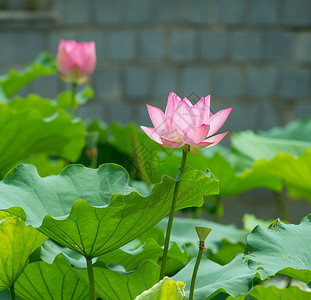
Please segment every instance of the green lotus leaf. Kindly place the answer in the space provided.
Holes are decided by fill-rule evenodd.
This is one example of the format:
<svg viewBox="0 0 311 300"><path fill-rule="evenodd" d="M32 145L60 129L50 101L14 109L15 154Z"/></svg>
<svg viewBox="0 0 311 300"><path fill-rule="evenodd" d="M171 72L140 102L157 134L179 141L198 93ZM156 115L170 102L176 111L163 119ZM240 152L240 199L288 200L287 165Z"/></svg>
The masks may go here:
<svg viewBox="0 0 311 300"><path fill-rule="evenodd" d="M147 261L142 264L133 272L121 272L113 271L106 266L103 262L96 262L93 266L96 290L97 295L103 299L113 300L116 299L133 299L144 291L152 287L156 283L158 282L160 271L160 267L156 264L150 261ZM87 270L83 269L72 269L77 275L87 283L88 283L88 277Z"/></svg>
<svg viewBox="0 0 311 300"><path fill-rule="evenodd" d="M56 107L49 101L36 97L32 97L30 101L23 101L19 99L14 100L8 104L0 104L0 134L1 138L0 151L0 178L4 176L11 168L28 159L32 159L36 155L51 155L60 157L66 160L76 160L80 154L85 142L84 136L85 132L84 127L81 121L72 121L64 111L57 111Z"/></svg>
<svg viewBox="0 0 311 300"><path fill-rule="evenodd" d="M157 263L163 254L163 249L157 242L152 239L148 238L143 246L131 250L127 249L130 245L126 245L120 249L114 250L98 258L93 258L93 263L99 261L103 262L107 265L120 265L127 271L131 271L135 269L143 262L147 260ZM77 268L87 268L84 256L66 247L61 246L49 239L41 246L41 259L51 264L59 253L62 253L67 260L71 263L71 265ZM188 263L189 257L187 250L182 251L174 241L168 251L168 259L166 268L167 274L174 274L181 269Z"/></svg>
<svg viewBox="0 0 311 300"><path fill-rule="evenodd" d="M245 214L243 217L243 225L244 229L250 232L258 225L262 227L260 228L267 229L274 220L268 220L268 221L256 218L255 215L249 214Z"/></svg>
<svg viewBox="0 0 311 300"><path fill-rule="evenodd" d="M156 284L150 289L146 291L145 291L140 295L135 298L135 300L160 300L164 299L177 300L181 300L185 299L184 287L185 285L184 283L180 281L176 282L168 277L164 277L161 281Z"/></svg>
<svg viewBox="0 0 311 300"><path fill-rule="evenodd" d="M55 59L53 56L47 53L41 53L33 62L24 69L20 71L12 70L6 74L0 77L0 87L5 95L6 97L10 97L21 89L27 84L36 78L43 76L51 75L56 72Z"/></svg>
<svg viewBox="0 0 311 300"><path fill-rule="evenodd" d="M280 289L274 286L270 286L266 287L259 285L258 284L255 288L246 295L238 296L240 297L234 297L230 296L226 299L229 300L245 300L243 299L252 300L260 300L283 299L297 299L306 300L310 299L310 292L306 291L304 291L295 286L293 286L286 288Z"/></svg>
<svg viewBox="0 0 311 300"><path fill-rule="evenodd" d="M260 135L271 138L291 140L297 140L302 141L311 142L311 137L309 133L311 132L311 118L307 117L306 117L290 122L282 127L274 127L271 129L267 131L260 131L259 134Z"/></svg>
<svg viewBox="0 0 311 300"><path fill-rule="evenodd" d="M38 173L41 177L45 177L51 175L56 175L60 173L68 163L68 162L63 159L58 159L52 158L45 154L39 154L28 158L24 160L22 163L35 165L37 168Z"/></svg>
<svg viewBox="0 0 311 300"><path fill-rule="evenodd" d="M209 250L207 257L214 262L219 264L221 265L225 265L227 264L234 259L236 255L240 253L244 253L245 247L246 246L241 243L233 244L228 241L227 239L223 239L218 246L219 250L216 252L210 252ZM208 238L205 245L205 246L208 245Z"/></svg>
<svg viewBox="0 0 311 300"><path fill-rule="evenodd" d="M293 198L303 198L311 202L311 184L310 186L311 178L311 149L308 149L307 151L298 157L292 156L294 155L284 153L280 153L270 160L261 159L255 162L253 168L255 172L265 174L270 174L274 176L277 176L284 181L286 186L288 190L288 194Z"/></svg>
<svg viewBox="0 0 311 300"><path fill-rule="evenodd" d="M264 230L259 226L255 227L253 231L249 235L247 241L247 246L245 250L245 261L247 261L250 267L254 269L262 268L271 276L277 273L284 274L307 283L311 282L311 264L310 247L308 246L311 242L310 231L311 219L311 215L307 215L299 225L285 224L278 220L271 224L268 230Z"/></svg>
<svg viewBox="0 0 311 300"><path fill-rule="evenodd" d="M11 109L18 110L26 110L26 111L34 109L43 118L48 118L59 111L59 109L50 99L44 98L36 94L30 94L25 97L24 98L19 96L15 97L9 104L7 104Z"/></svg>
<svg viewBox="0 0 311 300"><path fill-rule="evenodd" d="M49 239L42 245L41 250L38 260L42 260L52 265L58 255L61 254L68 260L73 267L78 268L87 268L87 264L84 256L66 247L64 247L56 243L53 240ZM98 259L99 258L93 258L91 263L95 263Z"/></svg>
<svg viewBox="0 0 311 300"><path fill-rule="evenodd" d="M80 300L89 299L89 286L78 276L75 273L67 260L60 254L56 257L54 262L51 264L41 261L30 263L18 279L15 285L15 289L16 293L21 299L34 300L42 299L43 300L72 299Z"/></svg>
<svg viewBox="0 0 311 300"><path fill-rule="evenodd" d="M114 264L121 265L128 271L134 270L137 266L145 260L149 260L157 263L163 254L163 249L157 242L152 239L147 239L146 243L141 247L137 249L131 251L127 250L117 249L104 255L100 257L100 261L102 261L107 265ZM168 259L166 269L167 274L171 274L175 273L184 267L188 263L189 257L187 250L182 251L177 244L178 243L173 242L170 247L168 253Z"/></svg>
<svg viewBox="0 0 311 300"><path fill-rule="evenodd" d="M225 246L228 254L223 258L222 263L228 262L235 257L238 252L243 252L245 247L247 232L243 230L238 229L233 225L223 225L210 221L198 219L182 218L175 217L173 223L171 237L171 241L175 241L181 247L186 246L191 257L196 256L198 251L198 244L199 240L195 228L196 226L212 228L212 230L207 239L205 245L208 250L214 255L221 251L223 246ZM167 225L167 219L163 219L157 226L165 229ZM226 244L221 243L226 241Z"/></svg>
<svg viewBox="0 0 311 300"><path fill-rule="evenodd" d="M259 277L262 281L268 277L264 270L253 270L249 268L247 262L244 261L243 254L239 254L228 264L223 266L209 260L203 256L199 268L195 285L194 297L198 300L202 300L209 299L209 297L214 296L222 292L229 294L236 297L246 293L251 289L254 279ZM184 269L171 278L175 281L182 281L186 283L185 292L187 297L189 293L192 274L196 259L192 259Z"/></svg>
<svg viewBox="0 0 311 300"><path fill-rule="evenodd" d="M94 257L102 255L118 248L136 238L152 227L169 213L174 190L175 182L171 177L163 176L162 182L154 186L151 194L144 197L127 185L128 174L122 167L112 164L106 164L97 169L90 169L80 165L72 165L67 167L57 176L41 178L33 165L21 165L10 172L0 184L0 208L7 209L12 213L18 213L12 206L21 207L27 215L27 222L55 241L87 257ZM218 182L215 178L206 176L203 172L187 167L181 180L180 191L177 201L177 209L192 206L202 206L202 196L218 193Z"/></svg>
<svg viewBox="0 0 311 300"><path fill-rule="evenodd" d="M246 131L242 132L236 133L232 136L232 146L234 150L239 153L245 157L249 160L250 166L255 161L262 158L269 160L273 158L280 152L291 154L295 156L298 156L302 154L309 148L311 148L311 141L290 140L284 139L271 138L258 135L251 131Z"/></svg>
<svg viewBox="0 0 311 300"><path fill-rule="evenodd" d="M39 248L46 239L44 235L32 227L25 225L25 222L21 219L4 211L0 211L0 254L0 290L4 290L10 288L15 282L29 262L29 256L38 248Z"/></svg>
<svg viewBox="0 0 311 300"><path fill-rule="evenodd" d="M145 243L148 238L151 238L156 241L159 245L163 246L165 242L165 236L166 228L157 227L157 224L156 226L147 231L132 242L137 245L134 246L136 247L129 247L125 249L127 249L132 250L137 248ZM176 218L175 216L174 220Z"/></svg>

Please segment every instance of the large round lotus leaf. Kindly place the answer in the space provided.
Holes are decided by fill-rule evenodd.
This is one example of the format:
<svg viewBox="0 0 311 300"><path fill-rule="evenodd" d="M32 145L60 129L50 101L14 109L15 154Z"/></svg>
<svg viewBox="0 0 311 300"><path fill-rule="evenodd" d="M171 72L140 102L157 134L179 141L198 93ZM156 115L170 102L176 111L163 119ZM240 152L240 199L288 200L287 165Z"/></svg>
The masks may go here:
<svg viewBox="0 0 311 300"><path fill-rule="evenodd" d="M311 147L311 141L303 141L273 138L260 136L251 131L245 131L243 132L235 133L232 137L232 146L235 151L248 158L253 162L261 158L271 159L279 153L281 152L291 154L296 156L300 155L306 151L307 149Z"/></svg>
<svg viewBox="0 0 311 300"><path fill-rule="evenodd" d="M247 244L245 251L245 261L247 261L250 267L254 269L262 268L271 276L277 273L281 273L292 277L307 283L311 282L311 254L310 250L311 240L310 230L311 224L311 215L307 215L299 225L285 224L278 220L270 225L269 229L265 230L258 226L249 234Z"/></svg>
<svg viewBox="0 0 311 300"><path fill-rule="evenodd" d="M79 156L85 142L85 130L81 121L72 121L65 111L60 110L48 100L44 100L37 96L31 96L25 100L18 99L14 100L8 104L0 104L0 135L1 139L0 148L0 179L13 167L22 162L36 155L53 155L71 161L75 161Z"/></svg>
<svg viewBox="0 0 311 300"><path fill-rule="evenodd" d="M311 142L311 137L309 133L311 132L311 118L307 117L301 118L303 119L293 121L289 123L282 127L274 127L271 129L267 131L260 131L259 134L260 135L271 138L276 139L297 140L302 141Z"/></svg>
<svg viewBox="0 0 311 300"><path fill-rule="evenodd" d="M4 211L0 211L0 290L4 290L10 288L15 282L29 262L29 256L38 248L39 248L46 239L44 235L30 226L25 225L25 222L21 219Z"/></svg>
<svg viewBox="0 0 311 300"><path fill-rule="evenodd" d="M144 197L127 185L128 173L121 167L114 164L106 164L97 169L90 169L80 165L72 165L63 170L59 175L42 178L37 174L35 167L28 165L21 165L10 172L0 184L0 209L7 209L12 213L20 215L20 210L14 208L8 209L12 206L20 207L26 212L27 222L57 242L87 257L96 257L116 249L129 242L151 228L169 213L174 190L175 182L171 177L163 176L162 182L155 185L150 195ZM179 195L177 202L177 209L193 206L201 206L203 201L202 196L218 193L218 181L212 177L208 177L205 173L187 167L181 180Z"/></svg>
<svg viewBox="0 0 311 300"><path fill-rule="evenodd" d="M297 157L290 154L280 153L270 160L262 159L259 160L254 163L253 168L257 174L266 174L270 176L276 176L284 181L286 186L288 190L289 195L293 198L302 198L306 199L311 203L311 184L310 186L311 178L311 149L309 149L301 155Z"/></svg>
<svg viewBox="0 0 311 300"><path fill-rule="evenodd" d="M11 70L5 74L0 77L0 87L4 95L9 98L21 89L27 84L33 80L39 77L50 75L56 72L55 59L51 54L46 53L42 52L44 53L39 54L37 58L30 64L24 69L19 71L15 70Z"/></svg>
<svg viewBox="0 0 311 300"><path fill-rule="evenodd" d="M70 299L75 300L85 300L89 299L89 286L75 274L69 262L60 254L51 265L43 261L37 261L29 264L16 282L15 287L16 294L22 299L32 300L36 300L40 299L45 300Z"/></svg>

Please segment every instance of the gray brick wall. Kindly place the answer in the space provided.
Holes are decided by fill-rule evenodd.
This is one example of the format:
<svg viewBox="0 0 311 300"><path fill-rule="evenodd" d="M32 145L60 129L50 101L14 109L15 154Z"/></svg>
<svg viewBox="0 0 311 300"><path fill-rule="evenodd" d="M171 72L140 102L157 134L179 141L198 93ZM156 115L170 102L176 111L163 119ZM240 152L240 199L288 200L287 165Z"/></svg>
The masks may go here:
<svg viewBox="0 0 311 300"><path fill-rule="evenodd" d="M11 68L20 68L35 58L38 52L45 50L56 54L59 39L74 39L78 41L96 41L97 65L91 84L95 90L96 97L85 106L79 109L79 116L84 117L99 117L108 122L117 120L123 123L132 120L148 125L149 119L145 105L147 103L164 108L169 92L174 91L182 97L188 96L193 102L209 93L212 97L212 110L216 110L231 106L235 107L227 125L227 129L233 130L267 128L274 125L282 125L294 118L311 113L311 0L132 0L54 0L53 14L44 20L0 20L0 35L1 43L0 69L3 73ZM30 92L36 92L48 97L53 97L67 86L55 77L47 78L35 82L20 94L25 95Z"/></svg>
<svg viewBox="0 0 311 300"><path fill-rule="evenodd" d="M201 55L202 59L211 60L221 60L225 59L227 50L228 48L228 35L226 31L224 30L211 30L205 31L205 30L200 33L201 50Z"/></svg>
<svg viewBox="0 0 311 300"><path fill-rule="evenodd" d="M140 38L139 59L146 61L151 61L160 60L164 58L165 50L165 34L163 30L143 30L140 34Z"/></svg>

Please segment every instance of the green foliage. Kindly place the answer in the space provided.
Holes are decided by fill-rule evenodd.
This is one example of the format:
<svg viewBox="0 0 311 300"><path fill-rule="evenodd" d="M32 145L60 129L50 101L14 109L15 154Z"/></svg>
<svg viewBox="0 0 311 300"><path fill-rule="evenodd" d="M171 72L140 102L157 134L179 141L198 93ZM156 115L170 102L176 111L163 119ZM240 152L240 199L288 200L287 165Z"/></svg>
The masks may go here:
<svg viewBox="0 0 311 300"><path fill-rule="evenodd" d="M273 138L291 140L295 140L302 141L311 142L311 138L310 134L311 130L311 118L306 117L301 119L293 121L282 127L274 127L267 131L260 131L259 134L266 137Z"/></svg>
<svg viewBox="0 0 311 300"><path fill-rule="evenodd" d="M117 249L104 255L100 257L100 261L102 261L107 265L114 264L118 265L122 265L126 271L130 271L134 269L145 260L150 260L157 263L162 256L163 252L163 248L154 240L150 238L146 240L145 244L139 248L134 250L127 250ZM180 249L176 242L173 242L168 252L168 260L167 264L166 271L168 275L174 274L181 269L187 264L189 259L189 255L186 249L183 251Z"/></svg>
<svg viewBox="0 0 311 300"><path fill-rule="evenodd" d="M94 264L94 272L96 289L97 295L104 299L108 299L112 300L117 299L133 299L144 291L152 287L158 280L160 271L160 267L152 262L147 261L142 264L133 272L123 272L113 271L106 267L105 263L99 262ZM72 269L84 282L88 283L87 275L87 271L82 269Z"/></svg>
<svg viewBox="0 0 311 300"><path fill-rule="evenodd" d="M9 289L15 282L29 262L29 256L38 248L39 248L46 239L46 237L32 227L25 225L25 222L19 218L12 215L4 211L0 211L0 254L0 290Z"/></svg>
<svg viewBox="0 0 311 300"><path fill-rule="evenodd" d="M247 159L247 163L251 166L253 162L259 159L263 158L269 160L274 158L280 152L288 153L293 155L298 156L302 154L309 148L311 148L311 141L296 141L284 139L265 137L258 135L251 131L246 131L237 133L232 136L232 148Z"/></svg>
<svg viewBox="0 0 311 300"><path fill-rule="evenodd" d="M264 230L259 226L255 227L251 234L248 236L247 245L244 258L247 262L250 268L256 270L263 268L269 276L275 275L277 273L281 273L297 279L307 283L311 282L311 259L308 245L310 244L310 234L311 216L309 215L302 220L302 221L299 225L285 224L278 220L271 224L268 230Z"/></svg>
<svg viewBox="0 0 311 300"><path fill-rule="evenodd" d="M280 153L276 155L273 159L269 160L261 159L255 162L253 167L257 170L255 171L262 174L269 174L277 177L283 180L288 190L288 194L293 198L303 198L311 202L311 188L310 184L311 180L311 149L307 149L304 153L297 157L293 155L285 153Z"/></svg>
<svg viewBox="0 0 311 300"><path fill-rule="evenodd" d="M35 156L39 155L41 159L47 161L47 155L51 155L62 158L64 160L75 161L79 156L84 144L84 137L85 131L81 121L72 121L66 113L60 110L48 100L44 100L35 95L31 95L24 100L19 98L10 102L9 104L0 104L0 135L1 139L0 148L0 177L2 177L13 167L22 162L30 161L35 162L40 166L40 159ZM48 173L45 166L43 173Z"/></svg>
<svg viewBox="0 0 311 300"><path fill-rule="evenodd" d="M21 165L8 174L0 185L0 204L2 208L8 208L10 212L20 215L20 209L9 208L13 206L20 206L25 212L29 223L57 242L83 255L90 257L95 257L116 249L137 237L152 227L169 213L175 182L171 177L164 176L162 182L154 186L152 193L148 196L144 197L127 185L128 176L124 169L116 165L109 164L101 166L98 170L86 168L80 165L72 165L63 170L61 175L43 178L38 175L35 168L30 165ZM202 206L202 196L210 194L218 193L218 183L216 179L207 177L204 173L187 167L181 182L180 195L177 200L177 209L192 206ZM24 187L20 192L18 187L21 181Z"/></svg>
<svg viewBox="0 0 311 300"><path fill-rule="evenodd" d="M1 93L0 102L7 102L10 97L16 93L33 80L39 77L50 75L54 74L56 71L55 60L53 56L47 53L41 53L34 61L23 70L19 71L13 70L9 71L8 73L0 77L0 89Z"/></svg>
<svg viewBox="0 0 311 300"><path fill-rule="evenodd" d="M29 300L46 299L52 300L57 299L73 299L78 300L89 299L89 291L87 283L86 283L75 274L68 261L61 255L58 255L52 265L43 261L39 261L29 264L19 278L15 285L16 293L20 298Z"/></svg>

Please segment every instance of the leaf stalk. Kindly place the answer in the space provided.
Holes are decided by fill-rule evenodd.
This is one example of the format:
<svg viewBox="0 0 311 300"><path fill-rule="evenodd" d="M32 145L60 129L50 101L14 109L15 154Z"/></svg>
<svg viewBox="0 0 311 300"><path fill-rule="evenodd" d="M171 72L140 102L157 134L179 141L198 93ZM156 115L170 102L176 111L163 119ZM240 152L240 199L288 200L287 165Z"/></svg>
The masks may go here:
<svg viewBox="0 0 311 300"><path fill-rule="evenodd" d="M96 300L95 282L94 278L94 274L92 262L92 258L90 257L84 257L86 258L88 274L89 282L90 300Z"/></svg>
<svg viewBox="0 0 311 300"><path fill-rule="evenodd" d="M71 109L71 119L73 119L75 115L75 99L77 84L78 83L74 82L72 84L72 91L71 106L70 111Z"/></svg>
<svg viewBox="0 0 311 300"><path fill-rule="evenodd" d="M11 298L12 300L16 300L15 290L14 287L14 283L10 288Z"/></svg>
<svg viewBox="0 0 311 300"><path fill-rule="evenodd" d="M165 241L162 259L160 275L159 281L163 279L165 275L165 270L167 259L169 244L172 227L174 215L175 212L177 199L181 180L185 165L188 152L190 150L190 146L189 145L185 145L183 149L183 152L181 164L179 168L179 170L175 180L175 186L174 191L171 208L169 216L169 219L167 227Z"/></svg>

